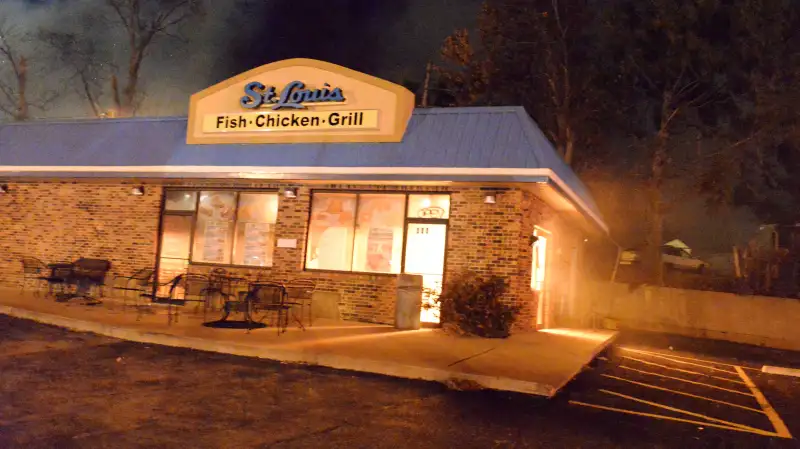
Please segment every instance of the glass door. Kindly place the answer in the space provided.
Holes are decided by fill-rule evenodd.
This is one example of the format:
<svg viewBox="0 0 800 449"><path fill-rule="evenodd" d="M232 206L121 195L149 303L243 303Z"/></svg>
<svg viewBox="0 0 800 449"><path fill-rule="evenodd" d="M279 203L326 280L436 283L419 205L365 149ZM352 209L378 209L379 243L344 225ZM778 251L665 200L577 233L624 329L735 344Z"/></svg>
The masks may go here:
<svg viewBox="0 0 800 449"><path fill-rule="evenodd" d="M193 217L190 215L164 215L162 225L161 248L159 260L158 282L162 284L166 283L177 276L186 272L189 263L190 253L190 237L192 230ZM162 294L167 294L169 287L165 286L157 293Z"/></svg>
<svg viewBox="0 0 800 449"><path fill-rule="evenodd" d="M531 277L530 287L533 290L537 300L536 327L542 327L546 325L545 314L548 313L547 302L549 299L549 294L547 286L547 273L549 257L549 244L553 238L550 232L536 226L534 232L535 241L533 244L533 251Z"/></svg>
<svg viewBox="0 0 800 449"><path fill-rule="evenodd" d="M423 305L421 315L421 321L425 323L439 323L440 319L438 306L434 301L441 293L443 277L447 228L447 224L419 223L408 223L405 256L405 273L421 275L423 279Z"/></svg>

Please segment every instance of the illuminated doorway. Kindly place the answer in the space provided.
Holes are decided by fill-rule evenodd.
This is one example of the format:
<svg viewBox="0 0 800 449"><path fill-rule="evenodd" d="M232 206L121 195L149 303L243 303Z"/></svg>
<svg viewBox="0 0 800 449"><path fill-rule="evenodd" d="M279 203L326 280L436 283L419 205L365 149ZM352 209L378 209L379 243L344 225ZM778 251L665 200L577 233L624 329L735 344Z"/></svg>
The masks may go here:
<svg viewBox="0 0 800 449"><path fill-rule="evenodd" d="M421 275L423 279L423 306L421 312L421 321L425 323L439 323L440 319L438 305L435 299L441 294L446 240L447 225L443 224L419 223L408 223L407 228L407 234L405 268L405 273Z"/></svg>
<svg viewBox="0 0 800 449"><path fill-rule="evenodd" d="M544 317L546 309L545 305L548 298L547 291L548 248L552 236L550 232L535 225L533 236L535 237L532 247L533 252L532 256L531 287L537 300L537 306L536 323L537 327L543 327L545 323Z"/></svg>
<svg viewBox="0 0 800 449"><path fill-rule="evenodd" d="M421 322L436 324L440 322L439 306L437 300L442 291L445 255L450 204L450 197L446 194L411 194L408 199L407 210L406 235L403 273L421 275L423 284L422 306L420 318Z"/></svg>

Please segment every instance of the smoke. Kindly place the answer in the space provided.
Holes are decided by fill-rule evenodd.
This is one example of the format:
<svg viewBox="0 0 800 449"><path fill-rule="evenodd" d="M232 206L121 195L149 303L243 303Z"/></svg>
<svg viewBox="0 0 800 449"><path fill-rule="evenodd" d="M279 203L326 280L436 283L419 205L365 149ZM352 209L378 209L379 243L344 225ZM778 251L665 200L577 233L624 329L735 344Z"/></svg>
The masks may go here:
<svg viewBox="0 0 800 449"><path fill-rule="evenodd" d="M140 72L140 91L146 96L136 115L145 116L186 115L190 95L229 77L263 64L290 57L311 57L344 65L398 82L408 79L422 80L425 62L435 58L443 39L455 29L472 25L481 0L399 0L388 2L368 0L206 0L206 13L184 23L176 34L182 38L162 36L151 45ZM126 78L128 54L127 35L103 0L5 0L0 3L0 21L13 24L16 46L30 61L29 90L33 96L41 97L50 92L58 92L58 97L45 112L32 110L33 118L71 118L92 116L91 107L68 70L61 66L51 49L35 38L41 30L77 33L92 40L124 84ZM106 110L112 106L110 79L99 79L104 93L99 102ZM0 77L8 83L8 67L0 63Z"/></svg>

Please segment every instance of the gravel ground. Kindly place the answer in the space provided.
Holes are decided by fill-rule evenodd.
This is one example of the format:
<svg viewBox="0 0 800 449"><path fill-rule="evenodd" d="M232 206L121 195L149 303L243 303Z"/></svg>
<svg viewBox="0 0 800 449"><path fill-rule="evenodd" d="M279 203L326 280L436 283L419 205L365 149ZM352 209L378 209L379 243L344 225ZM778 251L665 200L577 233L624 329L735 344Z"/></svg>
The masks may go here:
<svg viewBox="0 0 800 449"><path fill-rule="evenodd" d="M570 404L570 400L596 400L603 373L617 373L622 362L614 350L608 362L584 375L560 397L550 401L504 393L450 391L440 385L134 343L72 332L0 315L0 448L274 448L653 448L728 447L733 448L798 447L795 441L719 429L697 430L697 426L587 408ZM789 378L771 379L754 376L794 433L800 433L800 385Z"/></svg>

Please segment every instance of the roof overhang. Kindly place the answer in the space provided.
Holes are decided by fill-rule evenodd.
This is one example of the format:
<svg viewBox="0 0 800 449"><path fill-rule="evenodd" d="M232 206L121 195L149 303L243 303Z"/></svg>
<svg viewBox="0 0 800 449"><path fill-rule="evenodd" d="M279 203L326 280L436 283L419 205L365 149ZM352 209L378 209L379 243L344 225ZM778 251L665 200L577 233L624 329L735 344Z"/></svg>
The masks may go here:
<svg viewBox="0 0 800 449"><path fill-rule="evenodd" d="M313 181L405 183L443 184L482 183L520 184L526 186L555 210L561 212L576 213L607 235L608 228L604 221L571 189L552 170L544 168L468 168L446 167L264 167L242 166L166 166L0 166L0 176L7 178L103 178L172 179L176 178L247 179L271 180L288 182L297 181Z"/></svg>

